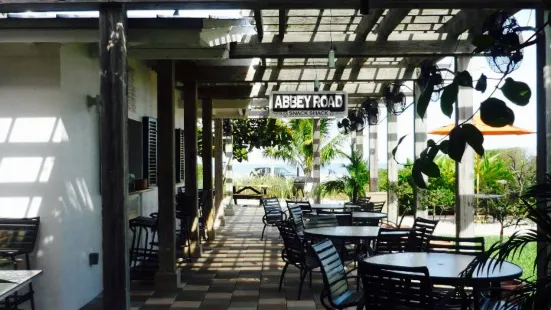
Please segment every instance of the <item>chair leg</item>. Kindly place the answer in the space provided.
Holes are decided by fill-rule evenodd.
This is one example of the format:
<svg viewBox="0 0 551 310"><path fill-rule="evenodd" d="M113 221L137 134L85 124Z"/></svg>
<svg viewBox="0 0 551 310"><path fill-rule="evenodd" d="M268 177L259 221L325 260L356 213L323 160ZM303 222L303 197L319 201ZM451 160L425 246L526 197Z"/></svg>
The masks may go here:
<svg viewBox="0 0 551 310"><path fill-rule="evenodd" d="M301 277L300 282L298 294L298 300L300 300L302 289L304 282L305 279L308 271L306 270L301 270L300 277Z"/></svg>
<svg viewBox="0 0 551 310"><path fill-rule="evenodd" d="M263 239L266 228L267 224L265 224L263 229L261 237L261 242Z"/></svg>
<svg viewBox="0 0 551 310"><path fill-rule="evenodd" d="M287 268L289 264L286 262L284 266L280 277L279 286L279 291L281 291L281 288L284 280L284 276L286 272Z"/></svg>
<svg viewBox="0 0 551 310"><path fill-rule="evenodd" d="M312 270L307 271L309 272L309 286L311 289L312 285Z"/></svg>

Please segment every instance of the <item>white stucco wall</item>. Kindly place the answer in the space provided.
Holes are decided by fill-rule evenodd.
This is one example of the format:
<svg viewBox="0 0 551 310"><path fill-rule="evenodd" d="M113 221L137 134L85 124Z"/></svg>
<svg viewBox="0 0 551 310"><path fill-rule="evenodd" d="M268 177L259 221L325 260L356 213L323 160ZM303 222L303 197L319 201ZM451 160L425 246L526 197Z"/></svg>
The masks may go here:
<svg viewBox="0 0 551 310"><path fill-rule="evenodd" d="M41 226L33 261L33 268L43 269L44 273L35 283L37 309L77 310L98 295L102 291L101 232L101 199L99 185L99 128L97 110L86 106L88 95L94 97L99 94L99 61L89 57L86 47L77 45L0 44L0 94L0 195L0 217L41 217ZM140 120L144 116L156 116L156 75L141 63L130 62L136 73L136 111L129 111L129 117ZM157 189L143 195L141 213L146 215L157 210ZM100 253L100 265L89 267L88 255L93 252ZM183 117L177 117L177 127L181 127ZM128 203L136 203L132 197Z"/></svg>

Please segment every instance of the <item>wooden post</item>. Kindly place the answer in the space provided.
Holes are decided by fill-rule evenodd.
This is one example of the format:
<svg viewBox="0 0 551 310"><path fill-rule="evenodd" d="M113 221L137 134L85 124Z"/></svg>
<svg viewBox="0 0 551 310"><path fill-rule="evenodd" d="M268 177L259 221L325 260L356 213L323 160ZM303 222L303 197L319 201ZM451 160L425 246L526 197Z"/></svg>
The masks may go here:
<svg viewBox="0 0 551 310"><path fill-rule="evenodd" d="M187 207L192 218L191 227L193 237L195 231L196 241L196 247L195 251L200 251L195 255L200 255L201 243L200 232L198 228L198 217L199 212L198 205L197 163L197 85L194 81L185 82L183 87L184 103L184 130L185 162L185 190Z"/></svg>
<svg viewBox="0 0 551 310"><path fill-rule="evenodd" d="M214 188L215 190L215 194L214 215L218 216L224 195L223 192L224 191L223 184L224 180L223 171L223 128L222 119L216 119L215 122L214 147L215 167L215 184ZM224 221L222 217L221 225L224 225Z"/></svg>
<svg viewBox="0 0 551 310"><path fill-rule="evenodd" d="M214 220L215 214L213 206L213 172L212 159L213 155L212 148L213 144L212 119L212 99L202 99L202 113L203 129L202 133L203 145L203 152L202 156L203 166L203 190L206 191L203 214L205 218L206 225L209 235L209 240L214 240Z"/></svg>
<svg viewBox="0 0 551 310"><path fill-rule="evenodd" d="M417 107L414 103L414 157L415 159L419 158L421 153L426 147L427 135L427 131L426 124L422 118L417 114ZM424 217L424 218L428 217L428 212L424 206L422 205L421 200L424 191L416 186L414 188L415 199L413 208L415 212L415 216ZM414 94L415 102L417 102L422 92L417 83L414 83ZM427 119L427 112L425 115L425 119Z"/></svg>
<svg viewBox="0 0 551 310"><path fill-rule="evenodd" d="M321 125L320 119L314 119L313 122L313 169L312 174L314 186L313 185L314 195L314 203L320 203L320 189L319 187L321 183L320 171L321 167L321 156L320 152L321 142L320 123Z"/></svg>
<svg viewBox="0 0 551 310"><path fill-rule="evenodd" d="M225 138L225 144L224 149L226 156L227 161L225 175L225 181L226 191L225 189L226 196L230 198L228 204L224 209L224 216L232 216L236 213L233 208L233 204L234 200L232 199L233 191L233 168L232 164L233 158L233 138L231 130L232 130L231 125L231 121L229 124L230 129L228 134Z"/></svg>
<svg viewBox="0 0 551 310"><path fill-rule="evenodd" d="M455 174L456 182L456 197L455 214L456 236L466 237L470 237L474 236L474 151L468 144L461 160L461 163L456 163L456 170ZM455 114L455 118L456 124L461 123L473 115L473 89L469 87L460 87ZM456 72L467 70L471 57L469 56L461 56L456 58Z"/></svg>
<svg viewBox="0 0 551 310"><path fill-rule="evenodd" d="M175 198L175 110L175 76L174 61L170 60L162 60L157 63L157 107L158 125L157 123L158 147L158 217L159 269L155 278L155 287L156 291L174 291L178 290L179 278L176 265Z"/></svg>
<svg viewBox="0 0 551 310"><path fill-rule="evenodd" d="M102 223L103 287L103 304L105 309L126 310L130 308L129 285L128 244L127 240L128 228L127 202L128 198L128 163L127 159L128 147L127 118L128 110L126 96L127 73L126 36L126 10L124 4L118 3L105 3L100 6L99 26L100 38L100 90L101 104L100 108L101 152L101 187L102 209Z"/></svg>
<svg viewBox="0 0 551 310"><path fill-rule="evenodd" d="M378 134L377 130L378 125L369 125L369 160L370 182L370 192L378 192Z"/></svg>
<svg viewBox="0 0 551 310"><path fill-rule="evenodd" d="M389 188L387 192L387 208L388 218L391 222L398 223L399 211L398 203L398 199L396 194L392 189L391 185L397 185L398 179L398 168L397 164L392 155L392 150L396 147L397 143L397 116L391 113L388 113L387 122L387 166L388 184Z"/></svg>
<svg viewBox="0 0 551 310"><path fill-rule="evenodd" d="M537 108L536 118L537 124L537 141L536 178L538 183L542 183L546 182L546 174L551 166L551 155L548 151L548 147L551 143L551 126L546 125L551 121L551 54L549 51L549 45L551 42L551 32L549 27L545 27L545 31L539 34L537 49L537 66L536 70L537 80ZM537 275L538 279L543 279L549 276L550 272L550 266L548 266L549 252L548 244L544 242L538 243L539 258L537 264ZM536 27L543 27L547 19L549 11L545 10L537 10L536 17ZM542 202L539 208L544 209L548 206ZM540 231L544 234L546 232Z"/></svg>

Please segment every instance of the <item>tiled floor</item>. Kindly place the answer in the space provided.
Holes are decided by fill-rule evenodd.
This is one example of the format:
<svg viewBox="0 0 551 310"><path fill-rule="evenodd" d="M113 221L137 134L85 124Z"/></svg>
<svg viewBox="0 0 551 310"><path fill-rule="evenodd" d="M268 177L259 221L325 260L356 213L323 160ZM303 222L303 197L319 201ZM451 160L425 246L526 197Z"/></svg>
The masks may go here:
<svg viewBox="0 0 551 310"><path fill-rule="evenodd" d="M264 213L262 208L257 206L236 207L236 216L226 218L226 226L219 230L216 240L209 245L202 257L193 263L182 266L181 270L182 284L181 291L174 294L163 294L155 293L150 285L133 283L131 294L132 310L174 309L237 310L323 309L319 301L320 292L323 286L320 272L314 272L312 286L304 285L301 297L298 301L299 272L295 267L288 267L282 291L278 292L279 277L284 264L281 258L282 243L278 236L277 228L267 228L268 241L259 241L263 225L261 219Z"/></svg>

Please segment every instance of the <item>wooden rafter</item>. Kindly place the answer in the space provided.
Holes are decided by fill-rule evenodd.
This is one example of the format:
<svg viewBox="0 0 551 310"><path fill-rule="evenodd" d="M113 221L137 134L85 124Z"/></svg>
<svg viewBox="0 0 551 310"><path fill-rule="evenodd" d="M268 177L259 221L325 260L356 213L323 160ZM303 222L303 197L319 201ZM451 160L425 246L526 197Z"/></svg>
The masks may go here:
<svg viewBox="0 0 551 310"><path fill-rule="evenodd" d="M287 19L288 19L287 15L289 10L284 9L280 9L279 12L279 21L278 30L279 36L283 41L286 32L287 24Z"/></svg>
<svg viewBox="0 0 551 310"><path fill-rule="evenodd" d="M254 10L254 14L255 26L257 33L257 37L258 35L259 42L262 42L264 35L263 23L262 18L262 14L261 10Z"/></svg>
<svg viewBox="0 0 551 310"><path fill-rule="evenodd" d="M388 12L382 21L376 29L376 33L378 34L377 38L377 42L386 42L389 36L408 14L410 10L408 9L393 9L388 11Z"/></svg>

